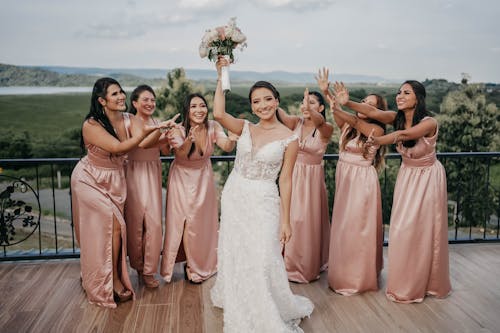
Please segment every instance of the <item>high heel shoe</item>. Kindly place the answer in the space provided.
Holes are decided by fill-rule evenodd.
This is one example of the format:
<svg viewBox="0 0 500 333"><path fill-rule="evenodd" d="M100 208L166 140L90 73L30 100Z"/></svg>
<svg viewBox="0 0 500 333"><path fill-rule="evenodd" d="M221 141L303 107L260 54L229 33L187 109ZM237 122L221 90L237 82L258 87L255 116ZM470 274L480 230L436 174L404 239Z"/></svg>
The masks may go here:
<svg viewBox="0 0 500 333"><path fill-rule="evenodd" d="M194 284L200 284L203 282L201 281L195 281L191 280L188 276L187 269L187 265L188 264L184 265L184 276L185 280L189 281L189 283Z"/></svg>
<svg viewBox="0 0 500 333"><path fill-rule="evenodd" d="M124 288L122 291L118 292L114 290L113 291L114 302L125 302L131 299L132 297L132 292L129 290Z"/></svg>
<svg viewBox="0 0 500 333"><path fill-rule="evenodd" d="M149 288L158 288L160 283L159 281L154 278L154 276L150 275L142 275L143 280L146 287Z"/></svg>

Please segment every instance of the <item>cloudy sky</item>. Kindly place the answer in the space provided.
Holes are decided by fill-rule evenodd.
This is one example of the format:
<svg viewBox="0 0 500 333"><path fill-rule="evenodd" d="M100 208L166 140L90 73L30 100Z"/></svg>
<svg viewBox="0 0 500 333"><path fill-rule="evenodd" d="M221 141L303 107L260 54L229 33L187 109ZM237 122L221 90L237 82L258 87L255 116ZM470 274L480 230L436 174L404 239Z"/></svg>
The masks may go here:
<svg viewBox="0 0 500 333"><path fill-rule="evenodd" d="M117 68L151 68L170 69L176 67L209 69L214 65L199 57L198 48L205 29L225 24L230 17L237 16L237 24L248 37L248 48L237 54L237 63L233 66L234 70L312 72L325 65L337 73L376 75L393 80L437 78L460 82L462 72L469 73L473 82L500 82L500 1L496 0L283 0L122 0L22 0L14 1L0 0L0 63L19 65L48 65Z"/></svg>

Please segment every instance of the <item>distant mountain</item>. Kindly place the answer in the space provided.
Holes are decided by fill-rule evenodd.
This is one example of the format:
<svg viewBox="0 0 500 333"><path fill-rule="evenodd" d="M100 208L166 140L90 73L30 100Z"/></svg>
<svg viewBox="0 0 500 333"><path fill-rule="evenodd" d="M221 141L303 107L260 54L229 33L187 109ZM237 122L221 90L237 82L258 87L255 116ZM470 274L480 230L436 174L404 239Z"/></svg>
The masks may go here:
<svg viewBox="0 0 500 333"><path fill-rule="evenodd" d="M124 86L133 86L144 83L154 86L160 86L164 80L160 79L148 78L131 74L116 71L103 74L96 72L83 74L74 71L60 72L48 69L48 67L19 66L0 64L0 86L41 86L39 87L47 86L70 87L74 86L79 87L91 87L97 79L105 75L110 76L116 79Z"/></svg>
<svg viewBox="0 0 500 333"><path fill-rule="evenodd" d="M79 67L41 66L39 68L63 74L75 74L99 76L111 76L118 73L151 79L164 79L171 69L127 69L121 68L113 69L89 67L90 68ZM298 73L282 71L260 72L231 70L231 80L235 82L239 81L246 82L254 82L258 80L266 80L275 82L294 83L315 83L314 77L315 73L298 72ZM390 82L392 81L378 76L343 74L336 74L336 80L352 83L381 83ZM216 75L214 70L197 69L185 69L186 74L189 79L197 81L202 80L211 80L215 79Z"/></svg>
<svg viewBox="0 0 500 333"><path fill-rule="evenodd" d="M19 66L0 64L0 86L91 86L99 77L110 76L116 79L124 86L132 86L140 84L148 84L154 86L161 86L164 82L169 69L140 69L79 67L45 66ZM302 84L315 82L314 73L295 73L283 71L261 72L231 70L231 79L233 83L244 82L254 82L258 80L264 80L284 84ZM345 74L336 74L335 80L351 83L386 83L391 81L381 77ZM185 69L188 78L195 81L215 80L216 75L215 70L195 69Z"/></svg>

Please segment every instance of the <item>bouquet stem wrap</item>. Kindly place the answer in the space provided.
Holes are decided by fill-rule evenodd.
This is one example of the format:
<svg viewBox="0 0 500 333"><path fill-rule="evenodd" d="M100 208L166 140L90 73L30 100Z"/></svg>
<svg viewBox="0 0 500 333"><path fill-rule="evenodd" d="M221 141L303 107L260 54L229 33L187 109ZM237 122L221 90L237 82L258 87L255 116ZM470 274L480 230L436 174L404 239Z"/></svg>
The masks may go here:
<svg viewBox="0 0 500 333"><path fill-rule="evenodd" d="M222 67L221 68L221 79L222 89L225 93L225 91L230 91L231 89L230 85L229 70L229 66L224 66ZM229 56L225 54L224 59L225 57L228 61L229 60Z"/></svg>

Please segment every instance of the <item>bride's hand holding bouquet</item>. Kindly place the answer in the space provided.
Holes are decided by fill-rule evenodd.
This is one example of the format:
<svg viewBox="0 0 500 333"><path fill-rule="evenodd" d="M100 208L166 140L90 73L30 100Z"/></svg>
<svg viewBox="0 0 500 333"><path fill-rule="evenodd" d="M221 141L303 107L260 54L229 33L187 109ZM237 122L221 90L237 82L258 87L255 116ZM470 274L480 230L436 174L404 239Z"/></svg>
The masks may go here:
<svg viewBox="0 0 500 333"><path fill-rule="evenodd" d="M238 48L241 50L247 46L246 42L246 37L236 25L236 18L232 17L227 26L222 26L206 30L206 32L199 47L199 53L202 58L206 57L210 60L216 62L222 55L230 62L222 68L221 75L222 87L223 91L230 90L229 71L229 64L234 62L233 49Z"/></svg>

